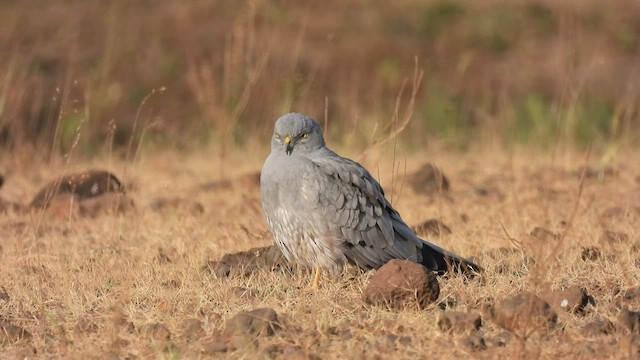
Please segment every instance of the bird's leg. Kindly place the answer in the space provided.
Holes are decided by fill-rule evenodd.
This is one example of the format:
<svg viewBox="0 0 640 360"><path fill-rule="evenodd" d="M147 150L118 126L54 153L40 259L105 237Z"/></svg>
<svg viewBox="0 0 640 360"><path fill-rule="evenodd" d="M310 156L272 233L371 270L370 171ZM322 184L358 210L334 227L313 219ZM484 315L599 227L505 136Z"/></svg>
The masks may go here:
<svg viewBox="0 0 640 360"><path fill-rule="evenodd" d="M315 275L312 283L309 287L308 289L314 291L319 289L319 285L322 271L320 267L316 267L315 270Z"/></svg>

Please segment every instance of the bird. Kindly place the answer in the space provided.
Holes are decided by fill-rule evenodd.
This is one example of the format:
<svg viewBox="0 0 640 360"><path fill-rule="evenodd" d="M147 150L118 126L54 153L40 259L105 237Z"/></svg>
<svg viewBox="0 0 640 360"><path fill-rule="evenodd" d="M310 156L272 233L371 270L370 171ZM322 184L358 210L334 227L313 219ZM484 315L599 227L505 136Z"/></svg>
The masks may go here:
<svg viewBox="0 0 640 360"><path fill-rule="evenodd" d="M287 113L276 120L271 140L271 151L265 161L260 174L260 189L262 205L268 227L278 248L289 262L316 269L310 289L318 289L323 271L335 276L340 274L345 264L352 263L362 269L376 269L393 259L404 259L419 263L432 271L443 274L449 271L472 274L479 273L482 269L471 261L418 237L405 222L387 199L379 182L359 163L339 155L327 147L320 125L314 118L300 113Z"/></svg>

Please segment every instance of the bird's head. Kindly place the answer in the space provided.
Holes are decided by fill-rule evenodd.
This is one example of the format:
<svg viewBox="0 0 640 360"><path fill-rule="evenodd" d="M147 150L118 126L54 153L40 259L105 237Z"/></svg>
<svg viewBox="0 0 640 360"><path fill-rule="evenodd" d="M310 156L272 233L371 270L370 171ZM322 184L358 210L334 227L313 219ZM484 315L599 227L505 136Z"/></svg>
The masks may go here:
<svg viewBox="0 0 640 360"><path fill-rule="evenodd" d="M302 153L307 153L325 146L325 143L319 123L314 119L308 116L298 113L290 113L284 115L277 120L274 127L274 132L272 138L272 152L278 151L282 151L290 156L294 151Z"/></svg>

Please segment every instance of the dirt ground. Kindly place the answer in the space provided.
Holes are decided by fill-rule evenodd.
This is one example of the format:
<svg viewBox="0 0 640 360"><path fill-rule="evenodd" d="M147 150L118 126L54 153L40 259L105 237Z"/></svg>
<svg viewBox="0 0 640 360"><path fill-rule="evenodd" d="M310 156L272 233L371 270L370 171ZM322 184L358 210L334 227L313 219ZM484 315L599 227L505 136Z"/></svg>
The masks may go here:
<svg viewBox="0 0 640 360"><path fill-rule="evenodd" d="M222 165L215 154L143 154L142 158L126 166L118 160L72 161L69 166L44 165L18 166L22 161L5 158L0 165L5 180L0 192L0 358L98 358L102 359L205 358L385 359L390 358L633 358L639 355L640 341L640 291L640 163L632 150L606 159L598 154L571 153L554 156L532 152L451 154L439 151L399 157L394 167L391 156L369 156L364 163L379 179L407 223L412 227L432 218L443 222L452 232L423 234L426 239L476 261L485 271L471 280L458 276L439 277L440 295L437 301L423 309L412 305L400 310L366 304L361 297L374 271L364 272L350 268L338 279L324 278L319 291L306 290L313 274L297 267L265 261L220 269L222 256L272 244L262 213L257 176L264 158L233 152ZM58 176L93 169L107 169L123 183L126 195L102 196L83 200L66 194L45 210L25 208L40 189ZM539 316L532 307L510 324L504 323L506 300L520 294L535 294L547 300L554 291L579 289L585 303L569 311L548 301L557 316L539 326L528 326L527 316ZM449 190L435 191L428 176L413 176L428 162L440 168L448 180ZM454 310L482 320L448 330L440 319ZM235 315L261 308L258 312L268 323L240 319ZM114 212L112 204L125 198L124 205Z"/></svg>

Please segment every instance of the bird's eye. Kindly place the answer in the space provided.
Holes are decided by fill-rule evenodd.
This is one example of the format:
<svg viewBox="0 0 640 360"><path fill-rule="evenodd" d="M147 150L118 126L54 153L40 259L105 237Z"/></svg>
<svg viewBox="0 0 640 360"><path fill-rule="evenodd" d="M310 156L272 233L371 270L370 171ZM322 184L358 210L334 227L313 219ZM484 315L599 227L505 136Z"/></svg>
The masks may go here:
<svg viewBox="0 0 640 360"><path fill-rule="evenodd" d="M308 138L309 134L307 133L303 133L302 136L304 138Z"/></svg>

